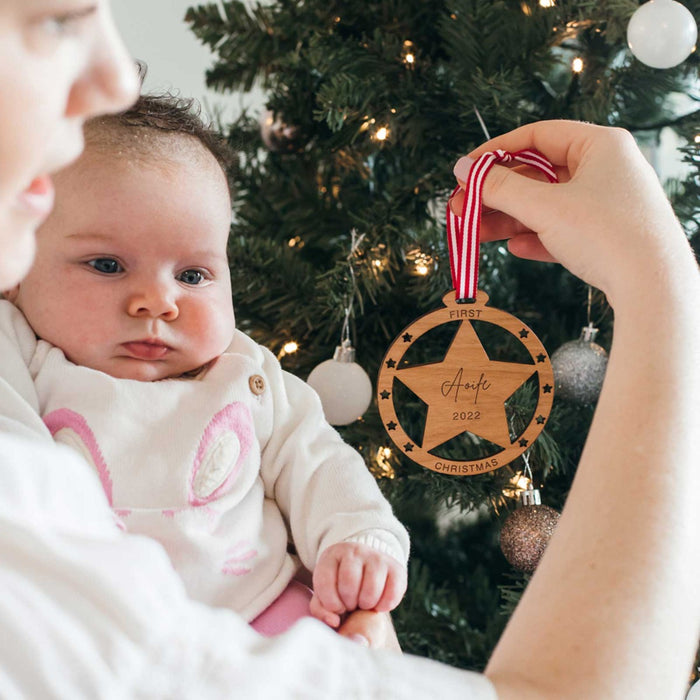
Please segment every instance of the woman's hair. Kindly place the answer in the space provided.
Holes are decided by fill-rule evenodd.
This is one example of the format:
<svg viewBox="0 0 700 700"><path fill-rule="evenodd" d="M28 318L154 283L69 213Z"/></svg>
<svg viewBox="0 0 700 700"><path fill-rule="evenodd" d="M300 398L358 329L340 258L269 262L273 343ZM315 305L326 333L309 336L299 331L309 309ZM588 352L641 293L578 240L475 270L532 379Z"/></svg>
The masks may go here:
<svg viewBox="0 0 700 700"><path fill-rule="evenodd" d="M193 99L186 99L170 93L141 95L133 106L120 113L99 116L88 120L85 125L86 144L90 147L113 150L136 156L161 157L179 151L173 136L183 136L179 144L191 152L192 139L198 141L216 160L222 169L230 186L229 170L234 160L233 151L219 131L203 120L199 103Z"/></svg>

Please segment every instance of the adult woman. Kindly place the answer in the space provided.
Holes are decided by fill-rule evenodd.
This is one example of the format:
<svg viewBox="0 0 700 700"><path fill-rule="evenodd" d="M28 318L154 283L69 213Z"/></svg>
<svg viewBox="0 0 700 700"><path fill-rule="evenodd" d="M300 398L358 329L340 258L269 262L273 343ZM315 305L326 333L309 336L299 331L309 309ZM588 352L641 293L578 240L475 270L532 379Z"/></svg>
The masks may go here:
<svg viewBox="0 0 700 700"><path fill-rule="evenodd" d="M55 448L41 422L27 419L35 410L31 400L17 399L28 391L26 369L17 364L14 383L0 387L0 694L4 698L95 697L452 697L499 698L673 698L681 695L700 625L700 603L693 590L700 573L700 558L695 536L700 520L693 503L693 461L700 448L700 436L691 422L698 413L700 332L694 300L700 289L697 267L663 193L627 134L570 122L526 126L481 148L538 148L558 165L566 184L551 186L499 167L487 179L483 201L498 212L486 218L484 235L511 237L514 250L533 257L553 256L607 293L616 310L616 332L606 382L573 490L553 540L493 658L485 677L456 671L422 659L375 653L341 639L314 621L303 621L285 635L264 642L234 615L188 602L161 549L152 542L118 533L98 483L78 456ZM136 77L117 39L103 0L4 0L0 5L0 261L0 289L12 286L25 273L31 259L33 230L51 205L51 186L45 175L77 155L80 145L78 128L86 116L126 105L133 95Z"/></svg>

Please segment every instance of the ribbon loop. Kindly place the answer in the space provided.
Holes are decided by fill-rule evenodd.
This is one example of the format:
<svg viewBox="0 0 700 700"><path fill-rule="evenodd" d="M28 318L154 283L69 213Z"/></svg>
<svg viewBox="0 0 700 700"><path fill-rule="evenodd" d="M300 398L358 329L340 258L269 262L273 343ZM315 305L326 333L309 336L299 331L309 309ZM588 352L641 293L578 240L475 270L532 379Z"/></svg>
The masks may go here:
<svg viewBox="0 0 700 700"><path fill-rule="evenodd" d="M452 279L457 301L461 303L470 303L476 299L479 263L479 250L483 187L485 177L495 163L508 163L514 160L536 168L545 174L551 183L559 181L551 163L541 154L534 150L523 150L513 153L499 149L492 152L485 153L473 164L465 185L465 195L460 217L453 213L448 202L447 207L447 230ZM453 192L450 199L460 190L458 186Z"/></svg>

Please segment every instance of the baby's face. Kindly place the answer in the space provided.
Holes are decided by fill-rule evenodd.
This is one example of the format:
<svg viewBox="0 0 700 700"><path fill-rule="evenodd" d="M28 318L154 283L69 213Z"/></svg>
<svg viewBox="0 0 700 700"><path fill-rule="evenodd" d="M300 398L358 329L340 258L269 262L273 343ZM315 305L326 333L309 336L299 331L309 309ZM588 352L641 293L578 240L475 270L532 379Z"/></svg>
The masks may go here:
<svg viewBox="0 0 700 700"><path fill-rule="evenodd" d="M122 158L89 150L77 163L57 177L56 209L38 233L36 263L13 297L38 336L61 348L70 361L119 377L152 382L196 369L221 354L228 347L235 327L226 246L230 223L230 201L223 173L209 152L201 162L178 156L162 164Z"/></svg>

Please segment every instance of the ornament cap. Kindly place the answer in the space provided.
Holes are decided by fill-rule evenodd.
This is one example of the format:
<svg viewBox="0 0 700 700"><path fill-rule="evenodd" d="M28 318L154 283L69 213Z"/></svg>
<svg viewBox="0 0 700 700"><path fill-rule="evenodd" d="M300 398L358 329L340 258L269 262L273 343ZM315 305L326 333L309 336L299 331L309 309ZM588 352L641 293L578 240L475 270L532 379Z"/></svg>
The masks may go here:
<svg viewBox="0 0 700 700"><path fill-rule="evenodd" d="M355 361L356 352L351 343L351 341L346 339L342 341L341 346L337 346L334 353L333 359L338 362L351 363Z"/></svg>
<svg viewBox="0 0 700 700"><path fill-rule="evenodd" d="M530 484L527 489L522 492L521 497L521 501L523 506L541 505L541 498L539 489L536 489Z"/></svg>
<svg viewBox="0 0 700 700"><path fill-rule="evenodd" d="M589 323L587 326L583 328L581 333L580 340L584 342L594 342L597 335L600 329L594 327L592 323Z"/></svg>

